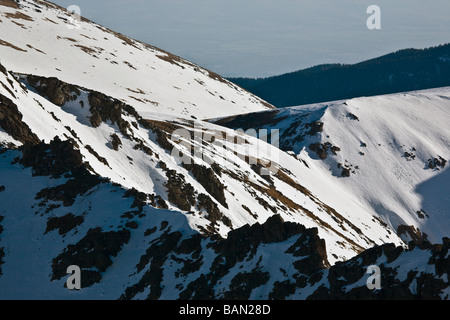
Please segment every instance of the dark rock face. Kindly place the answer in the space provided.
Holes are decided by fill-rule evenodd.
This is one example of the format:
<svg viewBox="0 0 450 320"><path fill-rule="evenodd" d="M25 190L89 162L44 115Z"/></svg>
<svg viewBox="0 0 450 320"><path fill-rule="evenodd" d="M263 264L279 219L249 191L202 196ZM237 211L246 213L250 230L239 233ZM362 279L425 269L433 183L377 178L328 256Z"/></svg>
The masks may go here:
<svg viewBox="0 0 450 320"><path fill-rule="evenodd" d="M7 71L5 67L1 64L0 65L0 72L1 72L6 75L7 75Z"/></svg>
<svg viewBox="0 0 450 320"><path fill-rule="evenodd" d="M317 122L310 123L305 125L305 129L306 128L310 130L307 132L308 135L313 136L319 133L323 132L324 124L324 123L319 121Z"/></svg>
<svg viewBox="0 0 450 320"><path fill-rule="evenodd" d="M408 251L390 244L376 247L367 250L351 260L334 265L328 270L328 286L321 285L308 299L320 299L377 300L434 300L446 299L450 297L441 295L449 286L448 281L444 281L442 276L450 271L448 252L450 242L449 238L443 238L443 244L433 245L425 240L419 247L412 241ZM397 259L402 256L415 258L413 253L429 256L427 270L413 268L406 274L399 274L399 269L402 265L398 264ZM369 265L377 265L377 261L381 270L381 289L370 290L364 285L355 286L351 289L345 289L356 282L368 277L366 271ZM405 260L409 263L415 260ZM385 258L386 262L381 263Z"/></svg>
<svg viewBox="0 0 450 320"><path fill-rule="evenodd" d="M34 144L39 143L39 139L31 130L26 123L22 121L23 115L19 111L17 107L11 100L4 96L0 94L0 127L15 139L25 144L26 143Z"/></svg>
<svg viewBox="0 0 450 320"><path fill-rule="evenodd" d="M88 287L101 280L101 272L104 272L112 263L111 257L115 257L121 249L124 244L128 243L130 236L130 230L124 230L104 232L99 228L89 230L86 236L74 245L70 245L58 256L53 260L52 269L53 271L52 280L58 280L67 275L66 270L71 265L78 265L81 269L81 288Z"/></svg>
<svg viewBox="0 0 450 320"><path fill-rule="evenodd" d="M351 170L347 168L343 168L342 173L341 172L342 177L350 177L351 174Z"/></svg>
<svg viewBox="0 0 450 320"><path fill-rule="evenodd" d="M157 120L140 119L139 122L144 128L151 130L157 135L156 140L159 145L166 150L171 152L174 146L170 142L170 137L174 131L181 128L177 125L173 123L169 122L155 121Z"/></svg>
<svg viewBox="0 0 450 320"><path fill-rule="evenodd" d="M238 273L231 281L230 286L230 290L224 293L224 300L248 300L252 291L256 288L266 284L270 279L270 273L261 271L257 265L251 272L246 272Z"/></svg>
<svg viewBox="0 0 450 320"><path fill-rule="evenodd" d="M57 136L49 144L41 143L35 145L25 144L21 149L23 156L17 161L26 167L32 167L34 176L50 176L55 179L63 176L67 178L74 178L69 180L64 184L43 189L36 195L36 199L41 200L42 206L48 201L62 201L65 207L73 204L77 196L85 193L97 185L108 180L92 174L89 170L87 165L83 162L81 153L76 149L74 140L61 141Z"/></svg>
<svg viewBox="0 0 450 320"><path fill-rule="evenodd" d="M410 238L415 245L419 245L427 241L427 236L426 234L422 234L419 230L412 226L400 225L397 229L397 234L402 237L402 236L406 236Z"/></svg>
<svg viewBox="0 0 450 320"><path fill-rule="evenodd" d="M67 102L76 100L80 95L82 90L88 92L88 98L91 115L89 121L94 128L99 126L103 122L110 121L117 126L122 134L126 137L131 139L132 135L131 126L129 122L125 121L122 117L123 114L133 115L139 123L142 120L138 113L130 106L116 99L107 96L99 92L85 89L78 86L67 83L56 78L48 78L37 76L27 75L26 80L37 92L53 103L59 106L64 106ZM120 145L120 140L116 135L112 142L114 147ZM81 100L81 108L83 104Z"/></svg>
<svg viewBox="0 0 450 320"><path fill-rule="evenodd" d="M102 122L111 121L112 123L117 125L120 131L126 138L131 139L132 137L132 131L130 123L122 118L122 114L128 114L134 116L139 123L142 120L139 114L134 109L134 108L116 99L114 99L96 91L90 91L88 97L91 115L90 119L91 125L95 128L99 126Z"/></svg>
<svg viewBox="0 0 450 320"><path fill-rule="evenodd" d="M171 232L168 228L146 251L146 253L140 260L136 267L138 271L141 271L150 264L150 268L146 271L138 283L127 288L124 293L119 299L126 300L131 299L138 293L143 291L146 287L150 287L150 292L147 299L158 299L162 293L161 280L162 282L163 271L162 267L172 251L176 250L178 243L182 236L180 232Z"/></svg>
<svg viewBox="0 0 450 320"><path fill-rule="evenodd" d="M117 135L118 134L112 134L111 137L112 141L111 139L111 144L112 146L115 151L118 151L120 146L122 145L122 141L120 139Z"/></svg>
<svg viewBox="0 0 450 320"><path fill-rule="evenodd" d="M47 78L38 76L28 75L27 78L27 82L43 96L53 103L59 106L65 105L69 101L77 100L76 99L81 93L78 87L61 81L58 79L53 77L51 78Z"/></svg>
<svg viewBox="0 0 450 320"><path fill-rule="evenodd" d="M314 143L309 146L309 149L315 152L319 158L323 160L327 158L328 154L327 153L328 149L327 146L320 143Z"/></svg>
<svg viewBox="0 0 450 320"><path fill-rule="evenodd" d="M191 171L196 180L207 190L212 197L213 197L221 204L226 208L229 208L225 198L224 191L225 187L216 176L215 171L211 168L207 168L201 165L199 165L195 164L183 165L190 171Z"/></svg>
<svg viewBox="0 0 450 320"><path fill-rule="evenodd" d="M227 238L211 244L216 255L210 269L209 273L201 276L193 282L188 284L186 288L179 296L183 299L216 299L213 287L239 263L251 262L257 264L250 272L244 271L237 273L233 278L229 288L223 295L223 299L248 299L253 289L265 285L269 280L271 275L263 269L261 261L262 257L257 254L259 248L264 244L281 243L292 237L298 237L297 243L285 252L304 260L307 264L311 263L311 267L317 271L325 268L328 264L323 240L317 238L317 229L307 229L301 225L284 221L279 215L270 218L263 224L256 224L252 226L245 226L230 232ZM281 295L277 286L274 295ZM316 244L320 245L314 248Z"/></svg>
<svg viewBox="0 0 450 320"><path fill-rule="evenodd" d="M314 143L309 145L309 149L315 152L319 158L323 160L327 158L328 156L328 152L330 151L335 155L342 149L338 148L340 147L334 146L329 142L324 143L320 143L318 142L319 143Z"/></svg>
<svg viewBox="0 0 450 320"><path fill-rule="evenodd" d="M23 164L26 167L33 167L33 174L39 176L51 176L55 178L59 177L63 174L74 170L83 166L83 162L81 153L75 149L75 144L73 140L62 141L56 136L50 143L51 144L39 143L34 145L26 144L21 148L23 156L19 163Z"/></svg>
<svg viewBox="0 0 450 320"><path fill-rule="evenodd" d="M45 205L49 201L58 201L63 203L67 207L73 205L77 196L82 195L86 193L93 188L99 184L108 181L93 175L84 168L80 168L73 173L76 178L68 181L64 184L53 187L46 188L42 190L36 195L36 199L41 201L40 205Z"/></svg>
<svg viewBox="0 0 450 320"><path fill-rule="evenodd" d="M71 213L69 213L61 217L56 217L50 218L47 222L47 226L46 233L50 232L56 229L58 229L60 235L66 234L68 232L72 230L84 222L84 217L82 216L76 216Z"/></svg>
<svg viewBox="0 0 450 320"><path fill-rule="evenodd" d="M305 259L294 262L294 267L302 274L309 275L313 274L319 270L329 267L330 265L327 259L326 249L326 245L324 240L319 238L318 231L315 227L314 229L309 229L307 233L305 230L292 247L289 248L286 252L291 254L295 257L299 257L306 256L310 258Z"/></svg>
<svg viewBox="0 0 450 320"><path fill-rule="evenodd" d="M319 262L311 266L317 270L321 270L327 266L327 260L323 240L317 237L317 229L308 229L298 224L285 222L278 216L274 216L265 223L242 227L230 233L227 239L205 237L199 234L184 238L180 232L171 230L170 224L161 225L162 234L150 243L149 247L136 266L140 279L136 284L128 287L120 299L132 299L146 288L150 288L147 299L159 299L165 290L162 286L164 267L174 263L179 266L174 271L175 281L180 281L177 286L180 299L248 299L255 288L263 287L269 282L271 275L264 267L260 250L262 246L277 243L281 244L292 237L297 237L295 244L288 250L289 254L302 260ZM252 266L251 269L243 270L233 274L228 288L220 296L215 293L215 288L239 264ZM274 285L274 296L282 296L282 285ZM144 232L148 236L154 234L158 230L154 228ZM189 282L183 282L189 278ZM313 247L317 244L318 248Z"/></svg>
<svg viewBox="0 0 450 320"><path fill-rule="evenodd" d="M208 212L208 220L212 222L206 231L208 233L214 228L215 224L219 221L223 222L226 226L232 228L232 223L220 210L216 203L208 196L211 195L220 203L228 207L225 201L224 191L224 187L217 177L215 172L212 168L208 168L194 164L184 165L186 169L191 171L196 179L208 190L209 195L203 193L199 194L190 183L187 183L182 175L173 170L168 170L163 162L159 164L165 171L167 178L166 186L168 194L168 200L182 210L186 211L190 211L193 206L197 205L198 209Z"/></svg>
<svg viewBox="0 0 450 320"><path fill-rule="evenodd" d="M108 161L103 157L98 154L90 145L85 145L86 149L95 157L98 159L97 160L110 168Z"/></svg>
<svg viewBox="0 0 450 320"><path fill-rule="evenodd" d="M428 162L428 168L435 170L434 169L438 170L443 169L444 169L447 163L447 160L444 159L440 156L437 157L432 159L429 159Z"/></svg>
<svg viewBox="0 0 450 320"><path fill-rule="evenodd" d="M247 243L244 248L249 247L253 245L256 246L260 243L268 243L281 242L288 239L289 237L303 233L307 231L313 235L317 235L317 229L307 229L303 226L299 224L284 221L279 215L274 215L267 220L264 224L255 224L251 226L247 225L237 230L230 232L226 242L223 242L224 246L220 248L224 251L229 251L229 245L243 244Z"/></svg>
<svg viewBox="0 0 450 320"><path fill-rule="evenodd" d="M448 287L448 283L444 280L449 271L448 247L450 242L447 238L443 239L443 244L433 245L424 243L418 248L411 242L411 249L406 251L402 248L389 244L372 248L363 252L351 260L339 263L330 267L326 258L324 241L318 237L316 229L306 229L300 225L283 222L280 218L272 217L264 225L245 226L229 233L229 238L210 244L216 254L208 273L203 274L187 285L180 295L181 299L218 299L214 287L236 266L247 262L254 267L250 270L246 269L233 275L230 284L220 297L227 299L248 299L254 289L266 286L273 274L267 273L257 250L268 243L282 243L292 236L297 237L294 245L280 255L280 260L284 253L299 258L298 260L293 259L292 265L298 272L283 281L275 281L268 297L272 299L283 299L296 293L301 293L303 289L310 293L307 299L436 299L449 298L441 295ZM429 256L428 265L434 267L434 271L413 268L405 274L399 272L400 265L398 261L401 256L402 262L410 265L417 255ZM369 276L366 271L370 265L379 265L381 270L382 288L377 290L370 290L364 283Z"/></svg>
<svg viewBox="0 0 450 320"><path fill-rule="evenodd" d="M208 218L213 224L214 222L222 220L223 216L222 211L221 213L219 209L217 206L214 201L212 201L210 197L204 194L199 194L198 197L198 205L199 209L204 210L210 214Z"/></svg>

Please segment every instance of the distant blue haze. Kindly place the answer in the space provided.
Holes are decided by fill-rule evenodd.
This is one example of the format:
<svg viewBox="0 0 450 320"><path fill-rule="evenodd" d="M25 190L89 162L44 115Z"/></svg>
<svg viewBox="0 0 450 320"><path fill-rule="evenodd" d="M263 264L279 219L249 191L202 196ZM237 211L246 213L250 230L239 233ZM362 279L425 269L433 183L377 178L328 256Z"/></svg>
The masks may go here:
<svg viewBox="0 0 450 320"><path fill-rule="evenodd" d="M224 76L260 77L280 74L326 63L355 63L404 48L423 48L450 42L450 0L444 0L338 0L153 0L104 0L100 1L82 0L52 0L61 6L78 5L81 9L82 15L98 23L137 39L174 53ZM369 16L366 12L367 7L374 4L381 8L381 30L368 30L365 22Z"/></svg>

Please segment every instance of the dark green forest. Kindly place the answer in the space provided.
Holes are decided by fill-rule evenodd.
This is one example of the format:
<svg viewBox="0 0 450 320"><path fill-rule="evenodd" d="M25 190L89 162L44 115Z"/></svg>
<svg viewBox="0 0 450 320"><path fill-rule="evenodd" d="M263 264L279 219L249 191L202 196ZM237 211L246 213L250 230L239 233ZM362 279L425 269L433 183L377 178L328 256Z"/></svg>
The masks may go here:
<svg viewBox="0 0 450 320"><path fill-rule="evenodd" d="M282 75L259 79L243 78L230 78L229 80L258 96L277 107L283 107L346 99L365 96L370 96L450 86L450 44L446 44L435 47L424 49L405 49L373 59L355 64L326 64Z"/></svg>

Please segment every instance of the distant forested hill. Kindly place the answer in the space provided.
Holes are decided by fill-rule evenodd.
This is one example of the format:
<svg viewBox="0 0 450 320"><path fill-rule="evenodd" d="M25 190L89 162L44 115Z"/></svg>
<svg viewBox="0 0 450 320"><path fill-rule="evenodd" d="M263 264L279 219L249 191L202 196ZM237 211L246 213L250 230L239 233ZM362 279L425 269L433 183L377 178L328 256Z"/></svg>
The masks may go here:
<svg viewBox="0 0 450 320"><path fill-rule="evenodd" d="M407 49L352 65L334 64L325 64L283 75L260 79L242 78L231 78L230 80L272 104L278 107L293 106L365 96L370 96L441 87L450 86L450 44L424 49Z"/></svg>

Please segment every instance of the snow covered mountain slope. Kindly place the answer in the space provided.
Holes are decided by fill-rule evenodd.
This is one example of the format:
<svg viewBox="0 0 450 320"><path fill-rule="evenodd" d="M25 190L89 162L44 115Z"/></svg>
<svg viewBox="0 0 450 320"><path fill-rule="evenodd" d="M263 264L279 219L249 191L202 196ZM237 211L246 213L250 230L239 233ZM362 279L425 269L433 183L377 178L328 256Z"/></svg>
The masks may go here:
<svg viewBox="0 0 450 320"><path fill-rule="evenodd" d="M46 1L18 0L20 1L5 0L0 3L0 61L9 70L20 73L59 78L60 80L94 90L133 105L140 114L155 112L201 119L269 109L273 107L216 74L162 50L126 37L83 18L77 19L64 9Z"/></svg>
<svg viewBox="0 0 450 320"><path fill-rule="evenodd" d="M72 141L92 173L109 179L114 183L141 193L150 206L183 212L192 228L206 234L218 234L225 238L229 231L247 224L262 223L276 213L287 221L299 222L307 227L317 227L321 237L327 241L328 258L331 263L350 258L373 245L391 242L401 246L402 242L392 229L365 211L363 206L349 193L338 190L328 182L330 178L309 168L303 163L272 145L254 137L205 122L189 120L158 114L148 114L145 119L131 106L96 92L65 83L57 79L32 76L20 76L17 80L4 69L0 76L3 117L0 121L4 137L3 145L35 144L41 141L49 143L56 138ZM265 175L264 168L271 174Z"/></svg>
<svg viewBox="0 0 450 320"><path fill-rule="evenodd" d="M397 234L399 225L408 232L411 221L391 222L367 203L367 199L351 188L345 187L324 169L322 164L309 159L297 159L269 144L238 132L183 116L180 109L176 109L176 117L168 112L153 108L154 104L126 98L112 81L123 81L128 89L136 76L122 77L124 70L117 70L112 76L110 62L87 54L73 41L66 39L70 45L57 45L67 51L63 57L46 61L45 55L35 50L5 56L2 60L9 65L0 73L1 93L8 111L1 125L5 144L17 145L42 141L49 143L56 136L63 140L73 140L91 172L129 189L134 189L144 194L151 206L183 212L192 228L206 234L218 234L225 238L229 231L247 224L262 223L274 214L280 214L283 219L318 228L320 237L326 240L328 257L331 264L349 258L374 245L389 242L399 245L403 243ZM162 64L156 80L164 79L162 97L172 99L171 103L176 104L170 92L186 74L182 72L196 72L193 66L167 63L150 52L155 49L123 38L87 21L81 21L81 29L69 29L64 21L58 26L48 20L55 21L53 15L64 17L66 13L48 3L40 2L37 7L31 2L20 2L20 9L3 6L8 28L19 27L13 21L18 18L29 22L28 27L11 30L7 43L14 40L14 46L2 46L4 50L14 50L18 46L27 46L29 40L41 38L28 35L17 37L11 35L35 29L38 34L47 34L44 28L51 26L53 33L62 34L43 43L51 47L66 36L65 32L82 32L83 28L91 28L90 36L98 32L107 32L95 39L113 38L119 43L108 43L114 55L125 54L128 60L145 52L145 59L152 59ZM221 116L224 111L236 114L235 103L218 98L227 106L208 104L208 114L194 107L187 109L198 117ZM210 79L202 73L211 83L220 85L219 96L225 97L232 85ZM96 61L92 78L78 74L83 66L90 66ZM189 97L214 97L210 93L189 91ZM67 57L70 51L77 59L78 68L74 68ZM183 150L185 162L181 163L173 150ZM259 127L266 114L256 122L247 121L247 126ZM177 68L176 77L164 78L168 71ZM38 75L30 73L30 63L45 71L34 70ZM176 143L178 135L172 135L175 130L181 130L181 143ZM309 124L308 128L311 132L320 131L320 127ZM268 176L260 172L267 166L273 172ZM281 142L282 150L285 142L283 131ZM127 73L137 71L126 66ZM17 79L5 69L12 69ZM140 66L145 63L141 60L134 61ZM51 69L55 64L60 71ZM24 13L32 19L24 18ZM42 77L43 73L52 77Z"/></svg>
<svg viewBox="0 0 450 320"><path fill-rule="evenodd" d="M293 152L298 159L306 161L313 170L326 174L335 188L352 194L364 206L365 210L378 217L407 240L425 233L430 241L438 241L449 234L450 226L450 191L448 163L450 156L450 87L430 90L357 99L281 109L273 111L237 116L217 120L213 122L232 128L276 128L280 130L280 146L283 150ZM325 195L317 193L319 198Z"/></svg>
<svg viewBox="0 0 450 320"><path fill-rule="evenodd" d="M447 275L440 266L447 261L448 241L437 247L426 244L424 231L433 243L441 243L448 234L448 181L445 177L448 157L448 89L296 108L273 110L263 102L219 77L170 54L122 36L86 20L80 21L81 29L71 28L70 16L59 7L43 1L4 1L0 2L0 214L0 298L165 299L237 298L245 299L331 296L337 292L324 290L332 285L341 291L340 283L321 281L335 265L371 252L384 253L375 248L395 247L398 254L410 239L421 246L421 254L407 254L403 260L413 265L418 255L423 262L418 269L410 268L402 271L422 271L430 275L427 283L436 283L431 296L445 298L448 285L440 283ZM82 290L76 293L64 287L68 265L78 265L82 271ZM276 130L258 136L225 127L280 129L280 149ZM422 277L411 288L411 296L421 296ZM358 287L361 277L359 273L345 283ZM231 116L213 123L201 119ZM406 286L417 281L408 276ZM240 116L236 113L262 111ZM380 173L384 178L370 180ZM418 111L429 108L425 116ZM395 261L389 254L388 263Z"/></svg>
<svg viewBox="0 0 450 320"><path fill-rule="evenodd" d="M19 150L0 149L0 167L4 184L0 188L0 299L246 299L448 299L449 238L434 246L424 240L418 247L412 243L408 250L388 244L369 249L349 260L330 267L327 258L325 241L319 237L317 228L308 229L299 224L286 222L278 215L271 216L265 223L242 227L231 232L226 239L205 236L192 230L184 215L178 212L148 206L140 193L123 188L89 172L89 168L72 142L56 139L48 144L27 145ZM366 286L368 265L380 266L381 272L381 290L371 291ZM67 290L66 283L69 276L66 271L71 264L81 268L81 290Z"/></svg>

